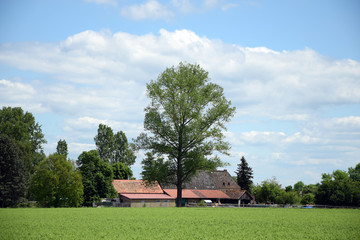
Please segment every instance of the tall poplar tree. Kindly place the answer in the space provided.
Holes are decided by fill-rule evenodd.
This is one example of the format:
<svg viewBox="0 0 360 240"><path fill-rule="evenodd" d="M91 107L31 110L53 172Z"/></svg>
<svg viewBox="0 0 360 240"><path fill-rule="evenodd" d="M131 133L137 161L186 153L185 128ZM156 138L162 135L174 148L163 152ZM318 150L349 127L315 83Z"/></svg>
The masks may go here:
<svg viewBox="0 0 360 240"><path fill-rule="evenodd" d="M99 124L98 132L94 139L97 149L100 155L100 159L107 160L112 164L118 162L120 162L128 166L134 165L136 157L131 145L129 144L126 136L124 132L119 130L115 135L111 127L103 124Z"/></svg>
<svg viewBox="0 0 360 240"><path fill-rule="evenodd" d="M65 157L66 159L68 154L68 149L67 144L65 140L62 140L60 139L57 144L56 153L60 155L64 155Z"/></svg>
<svg viewBox="0 0 360 240"><path fill-rule="evenodd" d="M158 79L147 84L147 94L151 101L150 105L145 110L144 127L146 131L139 136L136 141L139 148L151 151L157 157L152 159L155 163L147 164L142 173L145 180L152 181L157 180L163 183L171 183L177 185L177 195L176 206L181 207L182 191L183 183L190 180L199 170L214 169L223 164L215 153L229 154L230 145L224 139L225 123L230 121L235 112L235 107L231 107L231 102L224 97L223 89L219 85L209 82L208 72L203 69L198 65L180 63L177 67L168 68L159 75ZM166 176L162 179L153 175L150 166L166 169Z"/></svg>

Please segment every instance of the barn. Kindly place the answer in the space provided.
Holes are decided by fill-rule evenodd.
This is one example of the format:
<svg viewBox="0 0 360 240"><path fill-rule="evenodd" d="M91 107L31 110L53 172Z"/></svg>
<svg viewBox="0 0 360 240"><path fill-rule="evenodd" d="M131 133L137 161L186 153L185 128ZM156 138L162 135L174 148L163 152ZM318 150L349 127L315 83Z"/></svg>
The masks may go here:
<svg viewBox="0 0 360 240"><path fill-rule="evenodd" d="M114 206L127 207L175 207L175 198L167 194L157 182L151 184L147 184L141 180L114 180L113 185L118 194L118 198Z"/></svg>

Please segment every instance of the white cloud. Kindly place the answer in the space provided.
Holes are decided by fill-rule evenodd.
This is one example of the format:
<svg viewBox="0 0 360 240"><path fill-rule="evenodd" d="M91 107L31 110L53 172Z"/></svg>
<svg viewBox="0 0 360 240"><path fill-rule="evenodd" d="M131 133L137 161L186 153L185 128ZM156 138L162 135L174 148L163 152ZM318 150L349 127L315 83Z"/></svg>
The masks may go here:
<svg viewBox="0 0 360 240"><path fill-rule="evenodd" d="M23 102L31 99L31 98L36 92L34 88L29 84L25 84L18 82L13 82L5 79L1 79L3 80L0 80L0 85L1 99L3 100L7 100L19 102Z"/></svg>
<svg viewBox="0 0 360 240"><path fill-rule="evenodd" d="M349 117L337 118L332 119L331 123L333 126L334 127L339 127L349 129L350 127L353 131L354 128L360 130L360 116L347 116Z"/></svg>
<svg viewBox="0 0 360 240"><path fill-rule="evenodd" d="M300 132L297 132L291 136L286 137L283 141L286 143L295 143L310 144L317 143L321 142L321 139L314 137L312 137L308 135L304 135L304 134Z"/></svg>
<svg viewBox="0 0 360 240"><path fill-rule="evenodd" d="M149 1L143 4L137 5L126 6L121 9L121 12L122 16L135 20L156 19L164 19L166 20L174 16L174 13L171 11L165 6L160 3L156 0L149 0Z"/></svg>
<svg viewBox="0 0 360 240"><path fill-rule="evenodd" d="M1 79L0 82L0 105L5 106L17 107L21 107L31 112L45 112L47 111L46 107L42 104L40 95L38 97L38 91L35 89L37 86L36 82L33 82L33 86L32 84L23 83L18 81L13 81L5 79Z"/></svg>
<svg viewBox="0 0 360 240"><path fill-rule="evenodd" d="M293 121L305 121L310 119L310 115L308 114L302 114L298 113L300 114L289 114L277 116L274 116L273 118L278 120Z"/></svg>
<svg viewBox="0 0 360 240"><path fill-rule="evenodd" d="M156 77L165 67L176 64L180 61L196 62L208 70L213 81L221 84L234 104L246 104L240 111L267 116L306 118L308 109L316 109L322 106L337 104L358 104L360 100L360 64L352 60L335 60L326 58L309 49L294 51L277 52L266 48L246 48L199 36L190 30L179 30L172 32L162 29L159 36L151 34L139 36L123 33L117 33L113 34L107 31L98 32L86 31L75 35L58 44L39 44L35 43L21 44L9 44L0 48L0 61L5 62L19 68L54 75L59 79L71 82L102 85L107 84L125 84L123 80L127 78L128 87L134 87L138 84L142 85L150 79Z"/></svg>
<svg viewBox="0 0 360 240"><path fill-rule="evenodd" d="M62 117L62 127L67 140L78 153L82 145L87 149L91 147L99 123L106 123L116 130L124 130L130 140L141 131L144 114L143 110L149 101L145 95L146 83L155 78L165 69L180 62L198 63L209 72L212 81L222 86L226 95L237 108L238 113L232 122L232 131L226 133L227 139L233 146L233 153L237 156L241 153L246 153L257 169L269 164L279 162L297 166L312 165L329 165L329 171L339 166L353 166L360 153L360 116L355 112L331 118L322 116L318 109L329 111L335 106L360 106L360 63L349 59L340 60L327 58L310 49L291 51L276 51L263 47L249 48L204 37L185 29L172 32L162 29L157 34L135 35L122 32L115 33L105 30L99 32L87 31L76 34L59 43L11 43L0 45L0 64L13 67L21 72L34 72L40 76L38 80L27 77L18 80L0 75L0 105L5 106L21 106L28 111L39 114L44 112ZM250 123L242 122L243 117L272 122L264 126L261 121ZM235 169L237 161L230 160ZM274 121L277 126L275 130L271 128ZM241 129L248 125L253 129ZM50 144L59 140L48 140ZM327 171L315 169L314 172ZM281 127L284 122L288 127Z"/></svg>

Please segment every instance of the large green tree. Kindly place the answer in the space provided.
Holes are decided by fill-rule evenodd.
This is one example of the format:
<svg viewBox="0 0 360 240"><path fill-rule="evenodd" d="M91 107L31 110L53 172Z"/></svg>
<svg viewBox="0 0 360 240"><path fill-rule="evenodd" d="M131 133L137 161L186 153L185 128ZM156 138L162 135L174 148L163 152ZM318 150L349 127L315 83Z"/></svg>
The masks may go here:
<svg viewBox="0 0 360 240"><path fill-rule="evenodd" d="M36 164L40 161L44 159L45 155L43 153L42 148L42 144L47 143L42 132L41 127L35 120L34 116L30 112L25 112L19 107L3 107L0 111L0 134L4 134L8 136L13 139L21 151L21 158L23 159L26 170L30 173L32 173Z"/></svg>
<svg viewBox="0 0 360 240"><path fill-rule="evenodd" d="M101 198L105 198L116 197L116 192L112 184L113 178L113 172L111 167L107 160L101 159L99 154L97 150L93 150L86 152L85 150L78 158L77 163L78 167L81 172L83 178L84 194L84 206L91 206L94 202L98 202Z"/></svg>
<svg viewBox="0 0 360 240"><path fill-rule="evenodd" d="M348 172L340 170L336 170L331 174L322 174L322 181L317 190L315 194L315 203L325 205L348 206L360 206L360 181L357 181L354 177L354 169L350 168Z"/></svg>
<svg viewBox="0 0 360 240"><path fill-rule="evenodd" d="M6 135L0 134L0 207L13 207L17 205L25 195L27 187L29 175L26 173L21 151L13 140Z"/></svg>
<svg viewBox="0 0 360 240"><path fill-rule="evenodd" d="M111 163L121 162L128 166L133 165L135 162L136 157L133 150L131 146L128 142L127 138L124 132L119 130L115 135L111 127L103 124L99 124L97 135L95 136L94 140L101 159L106 159Z"/></svg>
<svg viewBox="0 0 360 240"><path fill-rule="evenodd" d="M251 167L250 168L244 156L242 156L240 164L238 164L238 168L236 172L235 172L237 175L237 182L241 189L245 190L250 191L250 187L252 183L253 173L253 171Z"/></svg>
<svg viewBox="0 0 360 240"><path fill-rule="evenodd" d="M272 179L269 179L262 181L261 185L257 185L252 189L252 193L256 195L256 201L260 203L277 203L282 193L282 192L286 192L281 188L281 185L274 176Z"/></svg>
<svg viewBox="0 0 360 240"><path fill-rule="evenodd" d="M235 112L235 107L231 107L231 102L224 97L223 89L219 85L209 82L208 72L196 64L185 64L181 63L176 67L168 68L160 74L156 81L151 81L147 86L147 94L151 101L150 105L145 110L145 114L144 127L147 133L142 133L137 139L137 144L139 148L149 150L154 154L165 159L162 164L166 169L167 176L166 179L154 179L144 171L144 179L149 181L158 180L161 182L169 181L177 186L177 196L176 205L181 207L182 191L183 183L189 180L195 175L198 170L209 169L214 169L222 164L219 158L214 152L227 154L231 146L224 139L223 131L226 129L224 124L232 118Z"/></svg>
<svg viewBox="0 0 360 240"><path fill-rule="evenodd" d="M72 162L66 159L65 155L53 154L38 164L34 173L31 179L31 192L34 199L43 207L77 207L81 205L83 200L83 187L81 174Z"/></svg>

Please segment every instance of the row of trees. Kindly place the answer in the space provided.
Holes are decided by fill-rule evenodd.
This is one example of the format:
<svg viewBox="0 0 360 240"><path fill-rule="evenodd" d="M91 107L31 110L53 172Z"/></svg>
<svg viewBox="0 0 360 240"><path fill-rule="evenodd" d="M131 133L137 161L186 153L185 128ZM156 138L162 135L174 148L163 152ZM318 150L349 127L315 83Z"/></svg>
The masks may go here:
<svg viewBox="0 0 360 240"><path fill-rule="evenodd" d="M132 147L128 142L125 134L121 131L115 134L111 128L103 124L99 125L98 132L94 139L97 149L82 153L76 162L67 158L68 148L65 140L59 140L57 145L56 152L47 156L43 153L42 144L46 142L40 126L31 113L25 112L20 108L3 107L0 111L0 207L13 207L26 204L28 200L35 200L40 205L46 207L75 207L83 205L90 206L93 202L97 202L106 197L115 197L116 193L111 183L113 179L131 179L133 174L129 166L135 162L135 155Z"/></svg>
<svg viewBox="0 0 360 240"><path fill-rule="evenodd" d="M292 186L291 185L284 188L278 182L275 177L264 181L260 184L256 185L252 184L253 173L252 169L243 156L240 161L234 178L242 189L247 190L256 196L256 202L265 203L290 204L316 204L325 205L348 206L360 206L360 163L353 168L349 168L348 171L337 170L330 174L323 174L321 183L305 185L301 180Z"/></svg>
<svg viewBox="0 0 360 240"><path fill-rule="evenodd" d="M323 173L321 183L305 185L303 182L299 181L293 186L289 186L282 188L275 177L264 181L258 185L253 185L250 190L256 197L256 201L262 203L293 204L315 204L324 205L347 206L360 206L360 163L353 168L349 168L348 171L337 170L330 174Z"/></svg>

